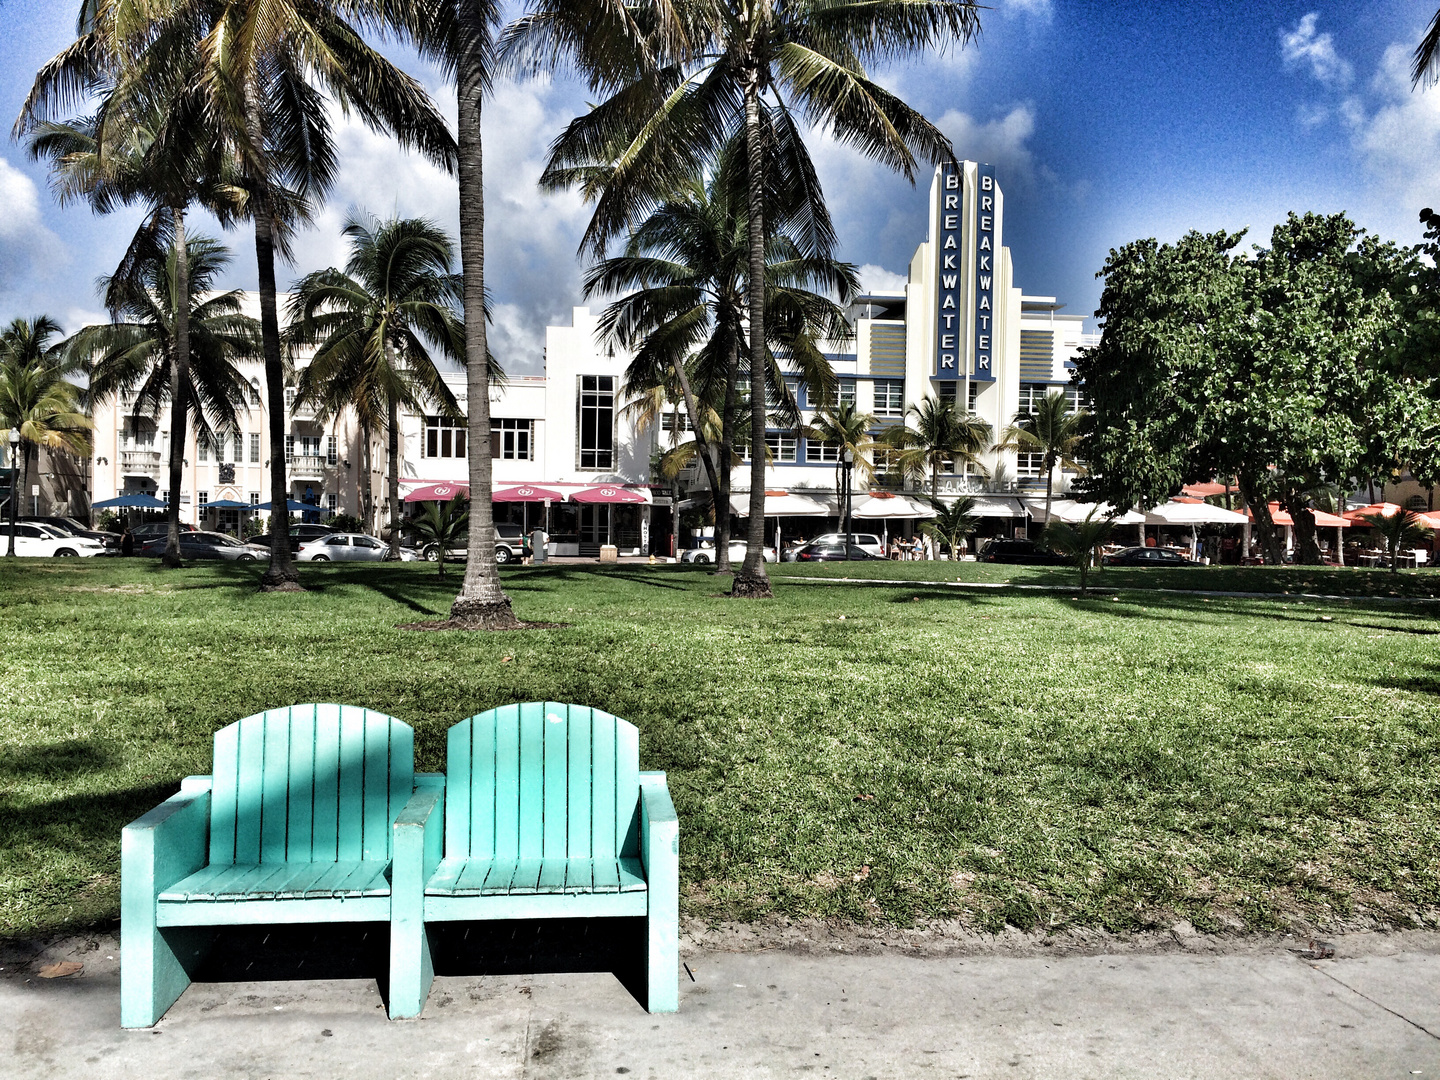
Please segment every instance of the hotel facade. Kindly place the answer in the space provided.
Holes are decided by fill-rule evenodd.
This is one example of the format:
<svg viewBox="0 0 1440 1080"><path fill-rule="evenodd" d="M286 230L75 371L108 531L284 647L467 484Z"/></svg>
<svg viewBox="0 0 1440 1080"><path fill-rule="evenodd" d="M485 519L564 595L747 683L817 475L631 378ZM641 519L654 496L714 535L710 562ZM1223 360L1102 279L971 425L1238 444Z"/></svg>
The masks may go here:
<svg viewBox="0 0 1440 1080"><path fill-rule="evenodd" d="M1069 383L1074 353L1097 339L1083 332L1083 316L1066 313L1054 297L1024 295L1004 239L1004 195L992 166L969 161L936 169L930 189L928 234L910 260L905 288L861 294L848 309L854 337L826 348L838 381L838 399L874 416L876 432L905 420L907 410L929 396L956 403L988 422L997 433L1046 392L1061 390L1078 405L1080 390ZM636 554L670 546L672 485L659 483L654 461L689 427L681 407L642 427L621 392L628 355L598 339L598 314L576 306L568 324L547 327L542 376L515 376L495 390L491 408L495 484L537 483L566 494L597 485L617 485L645 499L633 505L551 503L546 519L553 534L587 553L607 541ZM268 501L270 468L277 456L270 446L262 370L257 364L242 369L251 389L237 426L206 439L189 433L179 500L184 521L236 531L252 506ZM284 457L291 498L315 507L314 515L360 514L367 476L380 522L386 513L385 432L372 432L368 453L352 417L324 423L287 388ZM97 407L88 499L96 502L138 490L168 499L168 414L137 418L124 400ZM466 425L440 416L405 413L401 419L399 472L402 496L431 485L464 483L468 474ZM985 471L951 471L940 476L941 497L974 494L984 517L1022 521L1028 512L1020 496L1045 487L1039 455L991 452L983 456ZM808 493L835 502L839 449L779 426L768 433L767 489ZM703 471L693 468L681 476L681 507L706 502ZM534 527L548 508L537 504L499 505L498 517ZM789 380L805 426L818 412L797 375ZM929 488L925 482L880 472L873 484L899 490ZM732 490L741 496L749 489L749 463L733 471ZM465 408L463 372L445 376ZM86 493L76 492L68 508L83 512ZM1056 474L1057 491L1067 487L1068 477Z"/></svg>

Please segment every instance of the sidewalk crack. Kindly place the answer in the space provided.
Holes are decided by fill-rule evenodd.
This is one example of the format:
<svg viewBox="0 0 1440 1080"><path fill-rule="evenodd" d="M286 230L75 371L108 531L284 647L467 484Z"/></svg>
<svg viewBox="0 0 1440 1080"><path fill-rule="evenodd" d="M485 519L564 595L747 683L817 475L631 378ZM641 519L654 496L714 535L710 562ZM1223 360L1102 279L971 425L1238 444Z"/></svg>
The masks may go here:
<svg viewBox="0 0 1440 1080"><path fill-rule="evenodd" d="M1335 975L1307 961L1307 966L1384 1011L1396 1017L1432 1038L1440 1042L1440 1035L1352 986L1342 980Z"/></svg>

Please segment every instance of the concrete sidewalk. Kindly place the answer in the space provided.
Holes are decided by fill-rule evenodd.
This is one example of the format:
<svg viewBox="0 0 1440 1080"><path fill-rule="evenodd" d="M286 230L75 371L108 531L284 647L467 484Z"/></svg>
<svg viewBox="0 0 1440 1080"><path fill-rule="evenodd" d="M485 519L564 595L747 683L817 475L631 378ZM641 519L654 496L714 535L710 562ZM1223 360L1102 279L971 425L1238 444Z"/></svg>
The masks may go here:
<svg viewBox="0 0 1440 1080"><path fill-rule="evenodd" d="M891 949L874 955L696 952L685 958L679 1015L649 1016L613 973L438 976L421 1020L388 1023L374 978L195 983L153 1031L118 1029L118 965L113 937L68 948L87 968L78 978L39 979L38 964L68 951L54 948L21 970L0 972L0 1012L14 1041L0 1059L6 1077L504 1077L818 1077L1253 1078L1440 1077L1440 950L1367 948L1357 957L1340 938L1337 959L1309 963L1281 945L1232 956L1132 952L1090 956L975 956L916 958Z"/></svg>

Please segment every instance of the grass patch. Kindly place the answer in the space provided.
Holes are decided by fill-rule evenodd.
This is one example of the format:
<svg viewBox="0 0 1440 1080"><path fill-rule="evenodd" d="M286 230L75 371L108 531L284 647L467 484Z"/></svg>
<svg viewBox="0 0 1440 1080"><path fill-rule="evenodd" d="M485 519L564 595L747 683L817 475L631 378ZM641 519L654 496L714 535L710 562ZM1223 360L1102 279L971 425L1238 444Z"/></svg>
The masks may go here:
<svg viewBox="0 0 1440 1080"><path fill-rule="evenodd" d="M307 594L258 594L258 569L220 564L167 572L140 560L25 560L0 567L0 936L27 935L107 921L118 913L119 828L173 792L182 775L210 771L212 732L242 716L289 702L338 700L387 711L416 726L418 768L443 769L445 729L472 713L513 700L550 699L597 705L638 724L643 768L666 768L682 821L682 910L693 917L747 919L779 914L903 923L952 916L979 927L1136 929L1186 918L1203 929L1353 922L1428 926L1440 905L1440 622L1433 606L1208 598L1117 590L1122 571L1104 571L1099 595L967 592L914 585L858 589L786 588L783 579L833 568L780 566L775 602L728 602L716 577L690 568L548 566L503 571L518 616L563 627L512 633L408 633L397 625L444 615L458 582L423 566L306 567ZM1069 584L1064 570L931 563L876 566L887 575L950 573ZM1188 571L1271 582L1286 569Z"/></svg>

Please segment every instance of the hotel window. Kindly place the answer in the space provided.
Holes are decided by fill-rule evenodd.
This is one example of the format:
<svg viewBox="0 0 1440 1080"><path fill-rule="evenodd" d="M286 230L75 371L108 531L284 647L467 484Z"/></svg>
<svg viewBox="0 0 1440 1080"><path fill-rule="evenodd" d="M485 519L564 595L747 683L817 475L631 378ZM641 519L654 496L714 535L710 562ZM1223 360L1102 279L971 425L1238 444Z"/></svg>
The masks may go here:
<svg viewBox="0 0 1440 1080"><path fill-rule="evenodd" d="M978 395L982 385L977 381L971 379L968 383L967 398L967 412L974 414L976 410Z"/></svg>
<svg viewBox="0 0 1440 1080"><path fill-rule="evenodd" d="M1039 479L1044 477L1043 459L1044 455L1040 453L1018 453L1017 457L1016 472L1018 477L1025 479Z"/></svg>
<svg viewBox="0 0 1440 1080"><path fill-rule="evenodd" d="M161 502L169 503L169 489L163 489L160 493L159 498Z"/></svg>
<svg viewBox="0 0 1440 1080"><path fill-rule="evenodd" d="M243 434L237 430L233 432L232 442L233 452L232 461L237 464L244 462L243 441Z"/></svg>
<svg viewBox="0 0 1440 1080"><path fill-rule="evenodd" d="M336 512L338 508L338 494L333 492L325 494L325 505L327 510L332 514Z"/></svg>
<svg viewBox="0 0 1440 1080"><path fill-rule="evenodd" d="M337 438L333 435L327 436L326 451L326 458L327 464L332 466L337 463Z"/></svg>
<svg viewBox="0 0 1440 1080"><path fill-rule="evenodd" d="M938 383L936 396L940 402L954 406L958 400L958 381L946 380Z"/></svg>
<svg viewBox="0 0 1440 1080"><path fill-rule="evenodd" d="M1047 384L1039 383L1021 383L1018 406L1018 413L1035 413L1048 392L1049 388Z"/></svg>
<svg viewBox="0 0 1440 1080"><path fill-rule="evenodd" d="M511 460L531 460L533 421L527 419L491 418L491 448L492 458Z"/></svg>
<svg viewBox="0 0 1440 1080"><path fill-rule="evenodd" d="M258 507L260 500L260 492L249 492L249 502L252 507Z"/></svg>
<svg viewBox="0 0 1440 1080"><path fill-rule="evenodd" d="M578 468L612 470L614 457L614 407L615 377L586 375L581 377L581 391L578 404Z"/></svg>
<svg viewBox="0 0 1440 1080"><path fill-rule="evenodd" d="M209 499L209 495L208 491L201 491L197 493L197 502L198 508L202 511L207 507Z"/></svg>
<svg viewBox="0 0 1440 1080"><path fill-rule="evenodd" d="M855 406L856 402L856 384L852 381L841 381L837 385L833 394L814 394L815 401L811 408L832 408L842 407L846 405Z"/></svg>
<svg viewBox="0 0 1440 1080"><path fill-rule="evenodd" d="M775 463L789 462L793 463L797 460L798 440L794 435L779 433L766 434L766 442L770 455L770 460ZM749 442L738 447L744 460L748 462L751 458Z"/></svg>
<svg viewBox="0 0 1440 1080"><path fill-rule="evenodd" d="M737 379L737 398L741 405L748 407L750 394L750 378L745 375L739 375ZM782 398L778 387L767 383L767 395L766 402L767 408L776 408L780 406ZM792 399L795 397L799 382L789 382L787 385Z"/></svg>
<svg viewBox="0 0 1440 1080"><path fill-rule="evenodd" d="M249 388L250 404L258 406L261 402L259 383L257 379L251 379Z"/></svg>
<svg viewBox="0 0 1440 1080"><path fill-rule="evenodd" d="M662 431L671 432L677 431L684 432L692 431L692 427L687 413L678 411L662 413Z"/></svg>
<svg viewBox="0 0 1440 1080"><path fill-rule="evenodd" d="M840 462L842 447L840 443L828 442L823 442L816 440L807 440L807 461L814 463L836 464Z"/></svg>
<svg viewBox="0 0 1440 1080"><path fill-rule="evenodd" d="M249 459L251 464L258 464L260 461L260 437L259 433L251 433L249 436Z"/></svg>
<svg viewBox="0 0 1440 1080"><path fill-rule="evenodd" d="M198 461L203 463L208 462L209 458L210 441L208 435L202 432L197 437L197 453Z"/></svg>
<svg viewBox="0 0 1440 1080"><path fill-rule="evenodd" d="M285 452L286 462L288 463L295 457L295 436L291 435L285 435Z"/></svg>
<svg viewBox="0 0 1440 1080"><path fill-rule="evenodd" d="M422 456L429 458L463 458L467 456L468 419L464 418L451 418L436 416L426 416L425 421L425 434L422 446Z"/></svg>
<svg viewBox="0 0 1440 1080"><path fill-rule="evenodd" d="M874 410L877 415L901 415L904 411L904 380L877 380L874 385Z"/></svg>
<svg viewBox="0 0 1440 1080"><path fill-rule="evenodd" d="M292 387L287 387L284 392L286 411L289 412L293 411L297 393L296 389Z"/></svg>
<svg viewBox="0 0 1440 1080"><path fill-rule="evenodd" d="M1081 387L1073 386L1066 386L1064 390L1068 406L1071 411L1079 411L1088 408L1088 402Z"/></svg>

